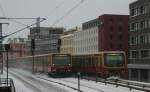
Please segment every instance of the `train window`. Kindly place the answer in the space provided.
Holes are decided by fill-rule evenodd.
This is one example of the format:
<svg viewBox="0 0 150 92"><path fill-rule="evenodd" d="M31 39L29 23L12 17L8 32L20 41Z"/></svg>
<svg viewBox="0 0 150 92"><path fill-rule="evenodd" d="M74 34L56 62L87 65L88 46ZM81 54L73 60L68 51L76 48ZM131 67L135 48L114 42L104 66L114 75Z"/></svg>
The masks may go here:
<svg viewBox="0 0 150 92"><path fill-rule="evenodd" d="M88 57L86 55L85 60L85 66L88 66Z"/></svg>
<svg viewBox="0 0 150 92"><path fill-rule="evenodd" d="M83 66L84 68L86 66L85 57L86 56L82 56L82 60Z"/></svg>
<svg viewBox="0 0 150 92"><path fill-rule="evenodd" d="M87 62L87 66L91 66L91 60L90 56L87 56L86 61Z"/></svg>
<svg viewBox="0 0 150 92"><path fill-rule="evenodd" d="M52 63L56 65L63 65L70 64L70 57L64 56L54 56L52 60L53 60Z"/></svg>
<svg viewBox="0 0 150 92"><path fill-rule="evenodd" d="M77 57L74 56L73 59L72 63L75 68L77 65Z"/></svg>
<svg viewBox="0 0 150 92"><path fill-rule="evenodd" d="M83 67L84 66L83 57L84 56L81 56L80 61L81 67Z"/></svg>
<svg viewBox="0 0 150 92"><path fill-rule="evenodd" d="M91 56L92 67L95 65L94 60L95 62L94 57L94 56Z"/></svg>
<svg viewBox="0 0 150 92"><path fill-rule="evenodd" d="M79 62L81 62L81 58L79 56L78 58L78 66L81 67L81 63Z"/></svg>
<svg viewBox="0 0 150 92"><path fill-rule="evenodd" d="M95 56L95 66L99 66L99 64L98 61L99 63L98 56Z"/></svg>
<svg viewBox="0 0 150 92"><path fill-rule="evenodd" d="M123 54L121 53L112 54L110 53L106 53L104 58L105 62L104 61L105 66L112 67L119 67L124 65L125 63L125 59Z"/></svg>

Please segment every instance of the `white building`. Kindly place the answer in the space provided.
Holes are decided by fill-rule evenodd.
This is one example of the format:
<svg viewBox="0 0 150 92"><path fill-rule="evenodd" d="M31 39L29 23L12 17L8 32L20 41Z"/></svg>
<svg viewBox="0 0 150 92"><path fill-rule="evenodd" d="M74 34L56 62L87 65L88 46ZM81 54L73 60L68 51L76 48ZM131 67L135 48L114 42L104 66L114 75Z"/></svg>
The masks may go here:
<svg viewBox="0 0 150 92"><path fill-rule="evenodd" d="M94 26L96 27L89 28L81 31L75 32L74 37L74 49L73 50L74 54L78 54L93 53L98 52L98 26Z"/></svg>
<svg viewBox="0 0 150 92"><path fill-rule="evenodd" d="M74 46L73 43L74 45L74 33L81 30L79 29L81 28L77 27L75 28L69 29L68 31L64 32L62 36L60 37L61 39L61 47L60 52L63 53L71 53L72 55Z"/></svg>

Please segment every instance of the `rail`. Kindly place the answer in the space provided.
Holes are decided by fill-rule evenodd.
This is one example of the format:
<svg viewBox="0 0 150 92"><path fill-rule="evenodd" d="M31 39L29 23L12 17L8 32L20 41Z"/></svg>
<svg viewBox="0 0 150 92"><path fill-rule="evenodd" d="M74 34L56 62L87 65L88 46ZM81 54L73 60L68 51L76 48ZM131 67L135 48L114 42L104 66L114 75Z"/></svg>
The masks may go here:
<svg viewBox="0 0 150 92"><path fill-rule="evenodd" d="M134 89L143 91L148 92L150 92L150 84L142 83L135 82L126 80L118 79L104 79L100 78L86 77L85 76L81 78L85 79L90 80L98 82L101 82L105 84L105 85L110 84L115 85L117 87L121 86L124 87L129 88L129 90L130 90Z"/></svg>
<svg viewBox="0 0 150 92"><path fill-rule="evenodd" d="M13 80L10 78L6 79L8 78L0 78L0 92L16 92Z"/></svg>

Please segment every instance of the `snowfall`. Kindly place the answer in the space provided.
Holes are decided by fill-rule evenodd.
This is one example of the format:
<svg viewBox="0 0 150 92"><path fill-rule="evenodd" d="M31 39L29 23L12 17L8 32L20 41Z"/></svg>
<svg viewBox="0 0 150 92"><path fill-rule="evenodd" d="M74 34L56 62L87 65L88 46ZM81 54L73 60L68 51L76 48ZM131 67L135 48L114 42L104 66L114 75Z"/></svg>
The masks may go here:
<svg viewBox="0 0 150 92"><path fill-rule="evenodd" d="M12 68L10 69L9 70L9 78L11 78L13 79L16 91L17 92L77 92L77 90L72 89L68 87L67 86L70 86L77 89L78 87L78 79L76 78L51 78L49 77L45 74L34 74L34 76L31 72L19 69L16 69ZM80 82L80 90L83 92L142 92L144 91L134 90L135 89L131 90L129 88L121 87L116 87L115 85L111 85L109 84L105 85L105 84L100 82L90 81L83 79L81 79ZM0 75L1 78L6 78L6 73L4 70L4 73ZM68 85L66 86L62 85L61 85L57 83L53 83L56 82L58 82L66 85ZM50 82L52 81L55 81L53 82ZM47 80L43 80L44 79L45 79Z"/></svg>

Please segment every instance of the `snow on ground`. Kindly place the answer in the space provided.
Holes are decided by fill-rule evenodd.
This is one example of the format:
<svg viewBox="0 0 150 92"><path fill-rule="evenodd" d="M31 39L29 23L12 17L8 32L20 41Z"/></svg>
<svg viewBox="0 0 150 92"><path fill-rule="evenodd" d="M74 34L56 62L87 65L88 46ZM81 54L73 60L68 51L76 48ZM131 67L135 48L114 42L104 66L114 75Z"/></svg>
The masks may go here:
<svg viewBox="0 0 150 92"><path fill-rule="evenodd" d="M21 82L21 81L9 74L9 78L12 78L13 79L16 91L17 92L33 92L33 91L24 85L25 84ZM0 75L2 79L3 78L6 78L6 72L4 70L3 74Z"/></svg>
<svg viewBox="0 0 150 92"><path fill-rule="evenodd" d="M144 92L142 91L134 90L130 91L129 88L121 87L120 86L116 88L116 86L115 85L111 85L109 84L105 85L104 83L99 83L101 82L96 83L95 81L90 81L82 79L81 78L80 84L81 82L81 90L83 90L85 92L98 92L96 90L92 91L89 90L85 87L94 88L92 89L102 90L104 92ZM48 78L47 76L39 75L42 77L52 80L61 82L62 80L62 82L75 87L76 86L77 88L77 80L79 79L71 78L64 78L58 79ZM65 82L68 81L70 82ZM73 83L70 83L71 82Z"/></svg>
<svg viewBox="0 0 150 92"><path fill-rule="evenodd" d="M81 79L80 82L81 85L80 88L83 92L144 92L142 91L136 90L132 90L130 91L129 88L121 87L120 86L116 88L116 86L115 85L111 85L109 84L105 85L104 83L99 83L101 82L96 83L95 81L90 81L83 79ZM18 69L11 69L11 71L12 71L17 74L17 73L20 74L18 73L22 74L20 73L27 75L27 76L31 76L36 79L37 79L46 83L49 83L58 87L59 88L61 88L68 91L69 92L77 92L77 91L64 86L60 85L56 83L54 83L41 79L39 79L39 77L43 78L57 82L65 84L72 87L78 88L78 79L76 78L51 78L49 77L45 74L38 74L32 75L30 72ZM9 77L13 78L16 88L17 92L32 92L32 90L28 89L28 87L22 83L22 82L11 75ZM24 91L25 90L27 91Z"/></svg>
<svg viewBox="0 0 150 92"><path fill-rule="evenodd" d="M78 92L72 89L58 84L50 82L40 79L36 76L32 74L31 73L31 72L26 71L22 70L14 69L11 68L11 73L12 71L14 75L15 74L22 75L23 77L23 75L27 77L33 78L35 80L39 80L40 83L39 83L35 85L33 81L33 85L37 86L38 84L40 89L42 85L43 86L43 84L42 83L44 82L46 84L51 84L51 86L53 86L57 87L57 89L62 89L61 92L63 92L65 91L63 90L67 90L65 92L66 92ZM51 92L60 92L60 90L56 91L58 90L53 90L55 91L51 90ZM32 81L28 79L27 79L27 81ZM49 92L47 91L41 91L44 92ZM45 87L41 88L43 89ZM35 83L36 83L36 82L35 81ZM45 88L46 90L46 87ZM52 88L53 88L54 87L52 87Z"/></svg>

